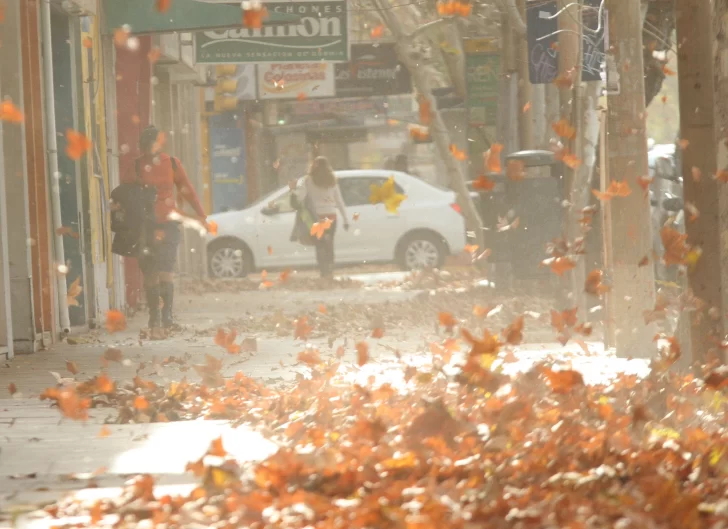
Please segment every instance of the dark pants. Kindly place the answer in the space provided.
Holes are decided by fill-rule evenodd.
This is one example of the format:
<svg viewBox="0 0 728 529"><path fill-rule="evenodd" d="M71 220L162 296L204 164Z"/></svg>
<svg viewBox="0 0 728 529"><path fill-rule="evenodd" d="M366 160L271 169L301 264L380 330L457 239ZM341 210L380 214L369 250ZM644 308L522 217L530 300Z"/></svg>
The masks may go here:
<svg viewBox="0 0 728 529"><path fill-rule="evenodd" d="M149 313L149 327L153 328L161 325L168 328L172 327L172 314L174 295L174 286L170 278L176 264L178 247L181 237L179 223L167 222L151 226L146 232L141 254L138 259L140 268L144 275L145 288ZM160 297L163 304L160 323Z"/></svg>
<svg viewBox="0 0 728 529"><path fill-rule="evenodd" d="M328 278L333 277L334 267L334 238L337 224L336 219L334 219L329 229L325 231L321 239L316 239L315 246L316 258L319 270L322 278Z"/></svg>

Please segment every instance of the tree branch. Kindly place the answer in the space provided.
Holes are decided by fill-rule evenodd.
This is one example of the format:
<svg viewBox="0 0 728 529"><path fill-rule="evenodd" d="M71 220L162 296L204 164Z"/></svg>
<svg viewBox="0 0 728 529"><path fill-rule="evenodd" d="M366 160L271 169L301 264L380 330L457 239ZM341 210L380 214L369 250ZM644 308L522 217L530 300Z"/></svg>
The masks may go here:
<svg viewBox="0 0 728 529"><path fill-rule="evenodd" d="M519 37L524 37L527 33L527 26L521 17L515 2L515 0L496 0L502 13L506 14L512 23L512 28Z"/></svg>

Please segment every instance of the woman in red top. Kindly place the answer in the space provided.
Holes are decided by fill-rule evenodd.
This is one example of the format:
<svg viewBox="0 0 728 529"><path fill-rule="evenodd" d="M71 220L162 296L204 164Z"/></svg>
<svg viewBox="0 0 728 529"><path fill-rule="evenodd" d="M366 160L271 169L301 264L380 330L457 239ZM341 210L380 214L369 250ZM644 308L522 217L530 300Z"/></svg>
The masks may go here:
<svg viewBox="0 0 728 529"><path fill-rule="evenodd" d="M182 165L179 160L161 152L158 130L153 126L149 126L140 135L140 149L142 154L135 164L139 174L135 175L143 185L155 187L156 193L154 209L155 224L147 231L147 244L139 258L139 264L144 276L144 283L149 311L149 324L152 339L163 338L172 326L172 311L174 295L173 273L177 257L177 251L180 240L179 216L171 215L176 212L175 189L179 190L182 197L192 206L200 221L206 225L206 216L198 197ZM163 303L160 319L160 297Z"/></svg>

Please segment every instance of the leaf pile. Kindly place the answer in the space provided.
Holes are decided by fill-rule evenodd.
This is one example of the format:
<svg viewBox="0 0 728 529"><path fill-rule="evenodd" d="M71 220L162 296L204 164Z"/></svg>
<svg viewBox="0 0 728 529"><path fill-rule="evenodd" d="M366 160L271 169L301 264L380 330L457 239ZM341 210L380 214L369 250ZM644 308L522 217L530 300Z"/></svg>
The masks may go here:
<svg viewBox="0 0 728 529"><path fill-rule="evenodd" d="M122 527L170 526L180 527L395 528L483 527L496 528L653 528L696 529L725 527L728 522L728 435L725 427L728 408L725 394L706 387L701 380L655 369L645 380L623 374L604 384L585 386L582 374L569 368L542 364L514 379L482 366L489 353L472 352L461 372L447 375L435 358L429 372L403 365L403 384L346 384L338 362L319 363L296 387L282 391L270 391L240 373L220 386L183 384L148 389L144 414L174 401L206 418L225 418L257 429L280 444L280 451L262 462L243 467L228 455L221 439L214 442L205 458L190 462L188 470L199 477L199 486L185 497L156 496L151 476L137 476L119 498L95 500L83 505L72 499L45 509L53 517L87 515L73 520L77 528L106 523Z"/></svg>

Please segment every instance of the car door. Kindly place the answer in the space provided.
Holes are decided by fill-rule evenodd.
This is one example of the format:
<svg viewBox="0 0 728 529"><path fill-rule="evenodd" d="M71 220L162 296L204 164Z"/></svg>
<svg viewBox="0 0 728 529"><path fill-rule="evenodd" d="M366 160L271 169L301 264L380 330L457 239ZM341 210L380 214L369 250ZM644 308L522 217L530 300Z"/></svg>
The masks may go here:
<svg viewBox="0 0 728 529"><path fill-rule="evenodd" d="M258 266L263 268L270 267L306 266L315 263L315 259L313 249L290 240L295 220L295 211L290 204L290 191L287 190L275 198L262 206L258 214L257 247L256 257Z"/></svg>
<svg viewBox="0 0 728 529"><path fill-rule="evenodd" d="M351 223L349 232L341 231L337 236L336 250L337 254L337 262L360 262L388 260L392 258L394 246L402 229L403 220L399 215L387 212L383 204L370 204L371 185L381 185L388 179L383 177L362 175L343 178L338 181ZM402 192L398 185L398 192Z"/></svg>

